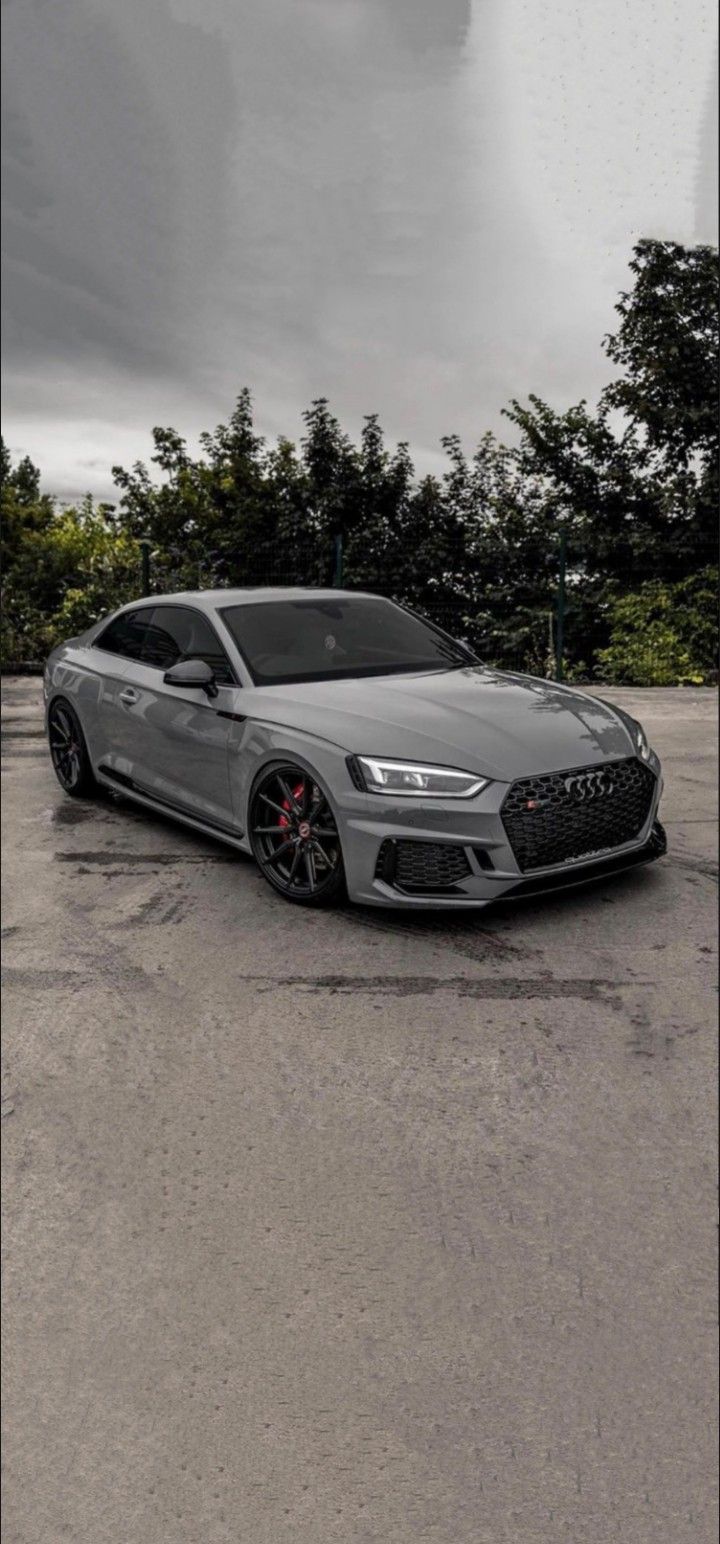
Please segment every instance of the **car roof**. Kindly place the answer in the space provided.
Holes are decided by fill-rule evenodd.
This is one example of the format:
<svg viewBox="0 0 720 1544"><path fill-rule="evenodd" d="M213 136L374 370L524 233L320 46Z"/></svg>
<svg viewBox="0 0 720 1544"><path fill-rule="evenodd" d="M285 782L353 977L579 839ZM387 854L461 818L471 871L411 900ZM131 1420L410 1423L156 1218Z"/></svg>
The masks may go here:
<svg viewBox="0 0 720 1544"><path fill-rule="evenodd" d="M205 610L215 610L225 607L246 604L303 599L319 599L336 600L340 597L353 598L360 596L371 596L372 592L352 591L336 588L322 588L281 586L275 587L249 587L212 590L202 590L179 592L168 594L163 593L139 597L130 604L134 607L156 604L191 604Z"/></svg>

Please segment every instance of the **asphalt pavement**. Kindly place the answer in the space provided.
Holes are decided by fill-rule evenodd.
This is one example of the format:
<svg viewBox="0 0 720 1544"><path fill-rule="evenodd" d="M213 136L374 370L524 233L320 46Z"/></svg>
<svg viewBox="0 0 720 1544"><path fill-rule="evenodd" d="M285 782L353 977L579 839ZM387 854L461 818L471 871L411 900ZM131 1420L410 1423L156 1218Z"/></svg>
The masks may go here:
<svg viewBox="0 0 720 1544"><path fill-rule="evenodd" d="M4 1011L2 1107L4 1200L5 1544L416 1544L707 1544L715 1538L715 1101L716 693L696 690L614 692L643 721L665 765L668 858L587 891L447 918L355 909L308 913L276 898L246 858L121 801L71 802L57 785L45 750L38 679L3 681Z"/></svg>

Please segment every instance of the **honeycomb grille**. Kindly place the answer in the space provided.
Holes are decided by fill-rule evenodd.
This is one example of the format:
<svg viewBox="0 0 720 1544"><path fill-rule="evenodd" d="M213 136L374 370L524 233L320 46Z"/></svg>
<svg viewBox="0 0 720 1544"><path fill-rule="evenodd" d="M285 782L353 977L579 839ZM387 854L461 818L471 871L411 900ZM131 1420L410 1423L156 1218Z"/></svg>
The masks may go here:
<svg viewBox="0 0 720 1544"><path fill-rule="evenodd" d="M444 843L434 843L418 841L386 840L381 845L375 875L403 890L434 891L452 886L472 872L463 848Z"/></svg>
<svg viewBox="0 0 720 1544"><path fill-rule="evenodd" d="M506 796L502 810L502 821L519 868L524 873L578 859L619 847L639 836L649 815L655 788L655 777L651 770L636 758L632 757L625 760L563 772L525 778L514 783Z"/></svg>

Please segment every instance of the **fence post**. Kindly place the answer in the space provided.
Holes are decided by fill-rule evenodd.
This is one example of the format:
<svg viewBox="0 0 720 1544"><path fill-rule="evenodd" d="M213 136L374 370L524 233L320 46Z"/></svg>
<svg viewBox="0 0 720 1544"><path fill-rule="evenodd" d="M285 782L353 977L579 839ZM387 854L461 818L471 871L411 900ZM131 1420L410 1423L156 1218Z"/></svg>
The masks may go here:
<svg viewBox="0 0 720 1544"><path fill-rule="evenodd" d="M143 597L149 595L150 591L150 557L151 541L147 538L140 538L138 543L141 551L141 592Z"/></svg>
<svg viewBox="0 0 720 1544"><path fill-rule="evenodd" d="M334 553L332 587L342 587L343 579L343 538L342 533L337 533L333 540Z"/></svg>
<svg viewBox="0 0 720 1544"><path fill-rule="evenodd" d="M564 631L566 604L566 571L567 549L567 530L564 524L560 526L559 547L559 562L557 604L556 649L556 680L561 683L564 678L563 652L564 648Z"/></svg>

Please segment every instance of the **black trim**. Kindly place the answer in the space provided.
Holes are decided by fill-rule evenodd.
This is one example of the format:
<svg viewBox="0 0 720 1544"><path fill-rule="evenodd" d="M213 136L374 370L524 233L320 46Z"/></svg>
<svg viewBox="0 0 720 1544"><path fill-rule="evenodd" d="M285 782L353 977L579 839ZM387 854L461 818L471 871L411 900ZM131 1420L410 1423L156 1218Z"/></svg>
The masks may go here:
<svg viewBox="0 0 720 1544"><path fill-rule="evenodd" d="M215 830L238 839L242 838L244 833L236 828L197 813L188 807L165 798L139 784L132 778L100 763L98 773L122 787L157 806L188 819L211 830Z"/></svg>
<svg viewBox="0 0 720 1544"><path fill-rule="evenodd" d="M394 887L397 864L397 842L393 839L386 839L381 844L376 865L375 877L380 879L389 886Z"/></svg>
<svg viewBox="0 0 720 1544"><path fill-rule="evenodd" d="M120 772L101 764L97 769L101 774L115 781L122 786L132 790L135 786L132 778Z"/></svg>
<svg viewBox="0 0 720 1544"><path fill-rule="evenodd" d="M346 762L351 780L356 789L362 792L368 792L362 771L358 761L355 755L347 755Z"/></svg>
<svg viewBox="0 0 720 1544"><path fill-rule="evenodd" d="M217 715L234 722L243 723L247 721L247 715L240 714L220 709L216 710Z"/></svg>

